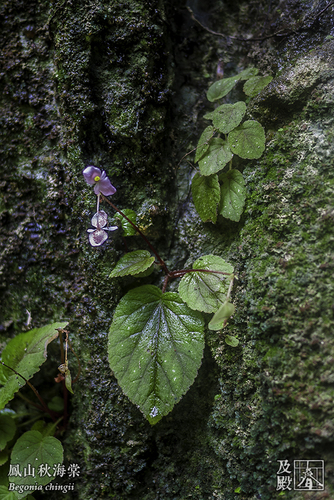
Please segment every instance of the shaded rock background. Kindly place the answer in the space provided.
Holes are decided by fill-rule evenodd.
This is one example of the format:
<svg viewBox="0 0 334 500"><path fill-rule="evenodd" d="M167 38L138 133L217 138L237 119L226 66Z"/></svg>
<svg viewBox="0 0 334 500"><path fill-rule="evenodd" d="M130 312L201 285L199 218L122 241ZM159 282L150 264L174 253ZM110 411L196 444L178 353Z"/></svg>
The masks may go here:
<svg viewBox="0 0 334 500"><path fill-rule="evenodd" d="M333 383L334 267L333 94L333 8L324 2L275 1L267 2L192 1L187 3L129 0L124 2L92 1L59 3L6 1L2 4L1 59L1 343L27 328L26 308L32 313L31 327L68 319L71 338L84 370L71 402L71 419L64 441L66 463L79 463L81 478L64 498L171 499L276 499L277 460L323 459L326 466L326 491L313 493L286 491L286 498L331 498L333 494ZM233 294L237 310L228 331L239 338L239 348L232 349L224 341L224 333L207 332L205 356L195 383L171 413L152 429L139 411L124 395L110 371L106 354L107 334L115 305L135 281L109 281L108 274L125 249L120 237L110 238L100 249L91 248L86 234L96 203L80 172L89 163L105 168L118 191L112 200L121 208L132 208L140 215L141 225L171 268L189 267L201 254L214 252L236 266L238 278ZM261 94L250 102L249 115L263 123L267 133L267 148L261 160L240 162L248 187L247 207L239 224L222 220L216 226L200 223L189 194L193 156L180 159L195 146L206 122L201 117L212 106L204 99L207 88L215 79L219 60L227 77L251 65L276 78ZM50 363L34 381L44 395L54 394L53 378L57 372L57 348L50 351ZM214 35L204 28L235 37ZM238 87L231 98L238 99L241 91ZM241 41L252 36L261 40Z"/></svg>

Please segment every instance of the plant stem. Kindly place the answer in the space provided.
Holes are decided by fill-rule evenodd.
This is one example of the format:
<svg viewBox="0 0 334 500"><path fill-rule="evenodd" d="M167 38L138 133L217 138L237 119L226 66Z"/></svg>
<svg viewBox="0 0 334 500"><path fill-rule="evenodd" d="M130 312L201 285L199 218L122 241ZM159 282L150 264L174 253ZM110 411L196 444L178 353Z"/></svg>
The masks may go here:
<svg viewBox="0 0 334 500"><path fill-rule="evenodd" d="M105 201L112 206L112 208L116 211L129 222L138 233L144 240L151 250L154 253L158 260L165 273L168 275L169 271L165 263L157 252L149 241L136 225L120 210L112 203L105 197L101 194L101 198Z"/></svg>
<svg viewBox="0 0 334 500"><path fill-rule="evenodd" d="M226 300L228 300L230 296L232 290L234 279L234 275L232 275L232 276L228 290L226 298Z"/></svg>
<svg viewBox="0 0 334 500"><path fill-rule="evenodd" d="M36 388L23 376L14 369L3 362L1 360L1 364L7 368L11 370L17 375L21 377L28 385L33 391L40 402L42 406L42 410L49 414L53 421L54 421L55 423L56 419L54 416L54 412L51 411L47 406L43 399L39 394ZM22 398L29 402L34 406L38 408L38 405L37 405L26 398L19 393Z"/></svg>
<svg viewBox="0 0 334 500"><path fill-rule="evenodd" d="M64 419L64 425L66 428L68 412L67 414L68 398L68 391L65 382L65 378L62 382L63 391L64 405L63 417ZM64 343L62 333L64 332L67 334L66 330L60 330L59 328L60 351L61 357L61 364L65 364L65 356ZM98 197L98 202L99 200L99 195Z"/></svg>
<svg viewBox="0 0 334 500"><path fill-rule="evenodd" d="M44 408L42 406L35 403L28 398L21 394L19 390L16 394L23 400L29 404L29 405L33 406L40 411L44 411Z"/></svg>
<svg viewBox="0 0 334 500"><path fill-rule="evenodd" d="M74 384L79 378L81 371L81 366L78 355L77 355L73 349L71 344L69 340L68 339L68 343L70 348L72 352L75 356L77 360L78 364L78 372L75 378L72 383Z"/></svg>
<svg viewBox="0 0 334 500"><path fill-rule="evenodd" d="M167 274L165 277L162 289L162 293L165 293L169 279L170 279L170 274Z"/></svg>
<svg viewBox="0 0 334 500"><path fill-rule="evenodd" d="M58 330L59 334L60 348L61 360L61 364L65 363L64 362L64 349L62 333L64 331L60 329Z"/></svg>

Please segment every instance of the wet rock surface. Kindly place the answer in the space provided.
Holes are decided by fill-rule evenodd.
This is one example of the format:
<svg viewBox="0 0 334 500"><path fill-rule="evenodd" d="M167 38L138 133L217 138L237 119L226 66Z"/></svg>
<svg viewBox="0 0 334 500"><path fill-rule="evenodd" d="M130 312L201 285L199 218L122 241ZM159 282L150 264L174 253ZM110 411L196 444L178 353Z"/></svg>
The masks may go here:
<svg viewBox="0 0 334 500"><path fill-rule="evenodd" d="M49 9L49 4L6 2L2 7L4 22L1 68L2 107L1 226L1 343L26 328L26 308L31 312L34 327L56 320L70 320L70 335L84 370L74 395L69 429L64 441L66 461L79 463L83 475L69 498L98 498L103 497L155 499L272 498L276 493L277 460L306 458L326 460L326 495L332 496L333 401L333 226L333 74L332 9L318 15L327 5L296 2L255 2L191 2L187 4L203 26L228 36L218 37L201 27L182 4L131 1L114 4L87 1L79 5L71 3ZM188 266L204 252L219 255L237 267L238 280L233 295L237 310L228 331L239 338L240 346L231 349L224 341L224 333L208 332L205 355L195 383L169 416L152 429L135 406L124 396L108 366L106 338L115 305L131 284L107 280L111 269L124 250L121 239L110 239L99 249L90 248L86 232L96 204L80 173L88 163L105 168L117 190L116 205L136 210L159 251L174 267ZM183 155L194 148L205 125L202 115L209 109L204 93L214 80L220 60L227 77L252 64L275 77L271 83L249 106L249 114L263 123L267 133L267 150L259 160L239 164L247 181L248 195L246 209L239 224L220 220L218 225L202 224L190 200L189 185L193 170ZM276 36L251 43L232 38L262 37L285 30L290 36Z"/></svg>

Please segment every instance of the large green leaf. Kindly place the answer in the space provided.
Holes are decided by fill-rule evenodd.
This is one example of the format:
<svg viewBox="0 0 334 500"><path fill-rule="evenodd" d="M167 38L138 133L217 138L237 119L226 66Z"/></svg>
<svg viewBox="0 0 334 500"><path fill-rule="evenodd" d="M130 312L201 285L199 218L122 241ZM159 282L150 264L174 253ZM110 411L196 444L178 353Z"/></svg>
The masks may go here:
<svg viewBox="0 0 334 500"><path fill-rule="evenodd" d="M208 126L203 132L199 140L198 146L197 146L195 158L195 162L198 162L206 152L208 150L209 146L209 141L213 136L215 132L215 130L212 126Z"/></svg>
<svg viewBox="0 0 334 500"><path fill-rule="evenodd" d="M219 179L221 183L221 196L220 200L219 213L224 217L234 221L239 221L244 207L246 195L245 181L241 173L237 169L233 169L220 175Z"/></svg>
<svg viewBox="0 0 334 500"><path fill-rule="evenodd" d="M200 313L192 310L183 302L177 293L164 293L158 288L152 285L144 285L129 292L122 298L116 309L109 333L108 349L110 366L124 392L133 403L137 405L152 425L158 422L163 416L168 414L194 381L202 358L204 345L203 326L203 319Z"/></svg>
<svg viewBox="0 0 334 500"><path fill-rule="evenodd" d="M36 373L47 358L47 345L58 336L58 329L65 329L67 322L61 323L54 323L41 328L37 328L18 335L9 341L2 353L2 361L7 365L14 369L20 374L28 380ZM14 395L26 382L12 371L0 364L0 383L5 386L0 389L0 409L4 407L14 396Z"/></svg>
<svg viewBox="0 0 334 500"><path fill-rule="evenodd" d="M217 81L209 87L207 94L207 99L211 102L213 102L227 95L232 89L235 85L239 79L237 74L237 76L223 79Z"/></svg>
<svg viewBox="0 0 334 500"><path fill-rule="evenodd" d="M203 222L211 221L215 223L217 219L217 208L220 198L220 186L218 180L218 176L215 174L211 176L202 176L197 172L192 180L191 190L192 188L192 195L195 207Z"/></svg>
<svg viewBox="0 0 334 500"><path fill-rule="evenodd" d="M219 138L213 138L210 142L208 150L199 162L199 167L202 174L207 176L214 174L223 169L226 164L232 159L232 153L229 146L227 142Z"/></svg>
<svg viewBox="0 0 334 500"><path fill-rule="evenodd" d="M43 436L39 431L33 430L24 433L16 442L13 448L11 456L11 466L19 465L21 476L10 476L10 482L18 486L26 486L31 485L44 486L56 478L56 468L62 464L63 460L63 447L59 440L50 436ZM17 498L19 499L23 498L27 495L27 491L20 493L16 490ZM27 476L23 475L26 470ZM48 473L40 474L46 472L47 469Z"/></svg>
<svg viewBox="0 0 334 500"><path fill-rule="evenodd" d="M145 271L153 265L155 259L154 256L151 256L150 252L146 250L135 250L137 251L130 252L126 254L120 259L111 273L109 277L120 277L128 275L136 275Z"/></svg>
<svg viewBox="0 0 334 500"><path fill-rule="evenodd" d="M221 132L225 134L228 133L239 125L246 112L246 105L243 101L239 101L234 104L224 104L215 109L213 116L213 125Z"/></svg>
<svg viewBox="0 0 334 500"><path fill-rule="evenodd" d="M272 76L255 76L246 81L243 88L245 94L251 97L254 97L266 87L270 82L273 78Z"/></svg>
<svg viewBox="0 0 334 500"><path fill-rule="evenodd" d="M220 307L221 303L225 301L230 282L229 277L223 274L216 274L207 272L195 271L186 274L180 282L178 290L182 299L193 309L209 313L214 312ZM233 267L219 256L210 255L206 255L196 260L193 265L193 269L200 269L228 273L233 274Z"/></svg>
<svg viewBox="0 0 334 500"><path fill-rule="evenodd" d="M231 131L228 137L228 142L232 152L245 159L256 159L261 156L265 148L265 135L263 127L261 126L259 122L252 120L248 120L235 129Z"/></svg>

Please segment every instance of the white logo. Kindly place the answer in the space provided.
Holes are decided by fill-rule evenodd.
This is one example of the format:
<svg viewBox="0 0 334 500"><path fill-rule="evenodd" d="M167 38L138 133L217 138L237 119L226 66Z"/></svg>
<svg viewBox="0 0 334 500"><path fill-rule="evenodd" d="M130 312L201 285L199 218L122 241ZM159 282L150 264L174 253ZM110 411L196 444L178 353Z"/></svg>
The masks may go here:
<svg viewBox="0 0 334 500"><path fill-rule="evenodd" d="M294 480L293 489L300 491L308 490L311 491L319 491L324 490L324 460L294 460L294 472L293 470ZM291 465L288 460L277 460L279 463L279 468L276 473L277 477L276 491L285 490L292 491L292 470L290 470Z"/></svg>
<svg viewBox="0 0 334 500"><path fill-rule="evenodd" d="M324 490L324 460L294 460L294 490L309 490L313 491L318 490Z"/></svg>

